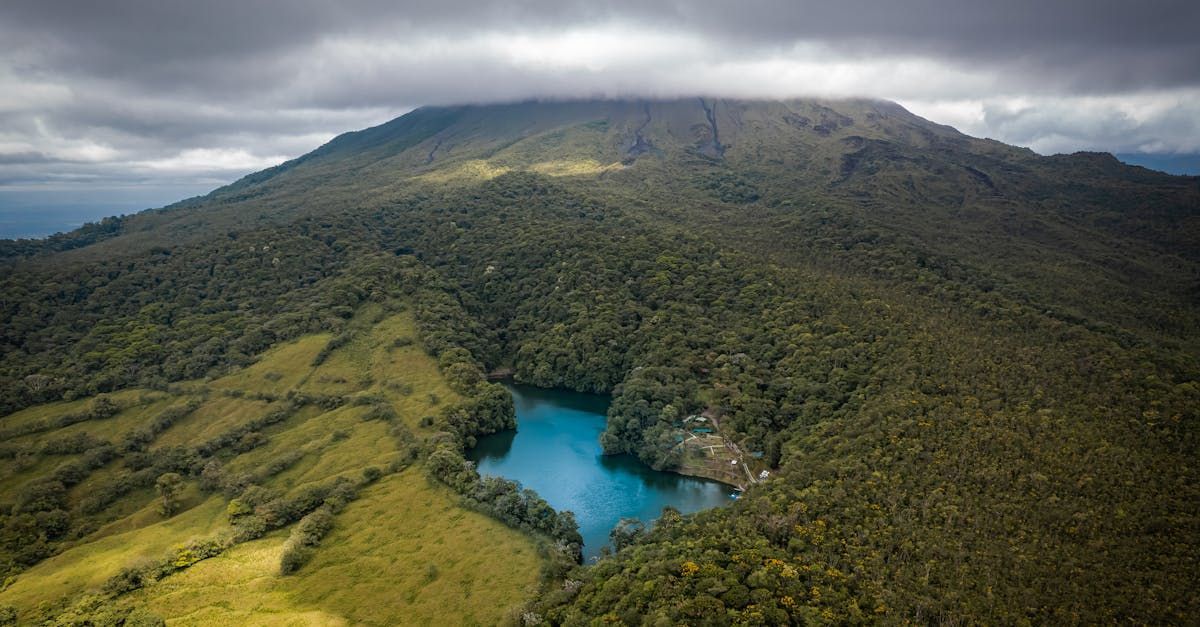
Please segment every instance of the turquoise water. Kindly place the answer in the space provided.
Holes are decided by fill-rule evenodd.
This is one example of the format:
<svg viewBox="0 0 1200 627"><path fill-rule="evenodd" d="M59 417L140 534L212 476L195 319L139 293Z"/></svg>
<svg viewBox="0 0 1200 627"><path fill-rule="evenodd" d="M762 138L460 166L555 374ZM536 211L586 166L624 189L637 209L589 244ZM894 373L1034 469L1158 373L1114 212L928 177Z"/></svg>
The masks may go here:
<svg viewBox="0 0 1200 627"><path fill-rule="evenodd" d="M513 385L508 387L514 398L519 429L482 437L468 455L481 473L506 477L533 489L556 509L574 511L585 543L584 554L589 561L607 544L609 531L622 517L635 517L646 523L658 518L663 507L669 505L688 513L729 503L732 488L716 482L653 470L632 456L602 456L598 438L604 427L609 398L602 396Z"/></svg>

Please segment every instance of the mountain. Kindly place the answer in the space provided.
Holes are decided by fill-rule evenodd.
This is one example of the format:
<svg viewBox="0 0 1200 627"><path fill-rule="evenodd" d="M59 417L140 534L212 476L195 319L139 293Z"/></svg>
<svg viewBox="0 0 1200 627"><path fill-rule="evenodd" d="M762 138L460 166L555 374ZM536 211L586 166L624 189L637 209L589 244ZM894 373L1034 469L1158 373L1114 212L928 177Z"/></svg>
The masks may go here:
<svg viewBox="0 0 1200 627"><path fill-rule="evenodd" d="M4 241L0 349L0 428L11 435L4 560L18 582L0 595L24 619L38 594L20 578L59 577L52 563L101 542L96 525L121 523L134 503L87 512L75 491L98 475L154 469L179 475L214 512L237 500L258 518L236 520L213 554L251 550L244 520L262 520L260 534L293 525L277 508L308 516L285 470L242 483L203 481L206 467L243 468L257 438L287 440L292 418L245 407L247 425L212 448L169 450L152 443L175 427L148 431L145 443L94 454L73 476L56 476L42 435L99 419L78 405L135 389L201 404L246 394L304 416L308 438L372 428L338 419L343 406L391 419L400 464L384 480L411 485L409 463L484 512L566 551L544 550L542 588L521 612L552 623L622 622L1181 622L1200 609L1194 581L1200 546L1195 456L1200 381L1200 181L1124 165L1109 154L1048 156L959 133L883 101L688 99L542 102L422 108L380 126L339 136L313 152L197 198L45 240ZM512 405L482 374L510 368L517 381L614 395L603 446L607 453L632 453L654 467L698 472L677 440L679 418L703 410L720 417L721 435L760 456L771 477L730 507L686 517L671 515L593 567L569 566L570 522L510 512L461 462L464 446L512 422ZM85 583L48 599L39 616L103 603L158 603L152 576L129 589L116 583L87 598ZM439 369L404 384L379 365L393 348ZM457 400L441 408L408 403L440 376ZM105 450L95 435L69 451ZM400 337L385 331L406 320L413 332ZM354 488L377 499L369 481ZM141 499L155 483L147 470Z"/></svg>

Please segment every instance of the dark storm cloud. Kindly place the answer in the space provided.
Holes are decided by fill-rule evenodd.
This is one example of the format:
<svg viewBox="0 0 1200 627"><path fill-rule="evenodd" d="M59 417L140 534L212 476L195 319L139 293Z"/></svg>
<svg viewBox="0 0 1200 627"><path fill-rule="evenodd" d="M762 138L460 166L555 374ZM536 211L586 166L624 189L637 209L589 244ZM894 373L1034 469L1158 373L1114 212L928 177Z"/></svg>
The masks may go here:
<svg viewBox="0 0 1200 627"><path fill-rule="evenodd" d="M508 4L422 0L409 2L296 0L291 2L122 0L92 1L6 0L0 12L0 180L29 185L83 181L229 178L309 150L335 133L380 122L419 104L518 99L537 96L662 95L702 92L739 96L866 95L897 99L929 117L1045 151L1090 148L1118 150L1200 150L1196 95L1200 87L1200 1L1024 0L972 3L956 0L801 2L684 2L527 0Z"/></svg>
<svg viewBox="0 0 1200 627"><path fill-rule="evenodd" d="M825 42L848 54L915 53L990 65L1018 66L1033 72L1024 78L1051 86L1107 90L1196 84L1200 67L1200 3L1187 0L1035 0L972 3L959 0L797 2L784 0L752 2L528 1L509 4L441 1L387 2L378 0L266 2L223 0L200 2L168 2L149 0L50 2L43 0L10 0L0 11L8 38L42 46L61 71L126 78L132 81L182 86L197 75L220 86L259 81L280 68L275 61L327 37L408 38L440 34L452 37L492 31L535 31L614 21L695 33L748 51L805 40Z"/></svg>

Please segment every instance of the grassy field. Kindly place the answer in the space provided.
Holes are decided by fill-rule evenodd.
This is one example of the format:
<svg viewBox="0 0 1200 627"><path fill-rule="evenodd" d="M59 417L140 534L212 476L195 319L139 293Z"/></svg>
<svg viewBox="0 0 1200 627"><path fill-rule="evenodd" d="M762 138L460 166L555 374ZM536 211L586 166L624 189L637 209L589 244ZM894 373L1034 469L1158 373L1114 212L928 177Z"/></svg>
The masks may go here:
<svg viewBox="0 0 1200 627"><path fill-rule="evenodd" d="M126 602L148 608L174 625L245 624L266 625L393 625L495 624L535 588L540 560L526 537L480 514L458 508L454 494L440 486L431 486L416 468L376 483L338 516L336 529L324 540L315 558L296 574L280 577L278 563L287 536L279 533L241 546L130 596Z"/></svg>
<svg viewBox="0 0 1200 627"><path fill-rule="evenodd" d="M227 430L267 413L273 406L268 402L219 396L212 396L196 410L169 428L157 438L151 447L152 449L193 444L214 437Z"/></svg>
<svg viewBox="0 0 1200 627"><path fill-rule="evenodd" d="M286 625L496 624L524 601L536 587L541 561L533 540L481 514L462 508L452 491L430 483L419 465L385 477L367 488L336 517L334 527L308 564L288 577L280 575L280 559L289 531L285 528L241 545L116 600L119 605L147 608L173 625L233 624ZM459 399L439 374L436 363L415 342L415 324L409 312L387 315L379 305L370 305L351 322L347 341L313 365L332 337L327 334L307 336L267 351L255 364L214 381L189 383L176 394L134 391L112 396L125 409L111 418L83 422L60 429L43 429L16 439L36 444L61 435L81 432L113 442L171 406L199 397L199 407L158 434L148 449L196 445L284 406L284 401L255 400L252 396L284 397L291 390L320 395L377 397L392 403L403 425L420 434L420 419ZM81 538L61 542L60 552L12 578L0 592L0 606L14 606L23 622L52 616L93 591L123 568L158 560L183 544L228 530L226 495L201 493L196 478L188 478L181 496L182 510L166 520L156 510L158 499L153 487L134 489L98 514L78 518L94 521ZM388 422L362 419L370 406L351 403L329 411L310 404L262 431L263 443L240 453L227 449L216 454L225 472L258 475L264 488L282 496L338 476L359 477L367 466L386 470L401 454ZM11 501L22 486L78 455L42 456L32 460L0 459L6 472L0 482L0 500ZM33 408L5 418L3 428L30 428L88 407L88 399ZM122 457L97 468L67 493L71 504L125 470ZM274 462L291 459L286 467L267 472Z"/></svg>
<svg viewBox="0 0 1200 627"><path fill-rule="evenodd" d="M16 577L14 582L0 594L0 604L14 606L26 618L43 603L51 607L56 602L98 588L123 567L163 556L173 547L213 532L225 526L224 509L226 504L218 497L213 497L167 520L153 513L153 506L148 506L125 519L136 525L136 521L128 519L156 516L158 521L148 526L94 540L67 550L42 562Z"/></svg>
<svg viewBox="0 0 1200 627"><path fill-rule="evenodd" d="M14 413L4 417L2 426L4 431L32 428L49 420L67 414L76 413L84 410L91 404L91 399L78 399L78 400L49 403L32 407ZM138 404L142 398L148 395L155 397L156 393L145 390L132 389L120 391L107 396L122 407L126 407ZM73 427L67 427L57 430L56 434L69 433ZM82 424L89 424L93 427L100 423L110 422L106 421L90 421ZM38 430L37 433L45 434L46 431Z"/></svg>
<svg viewBox="0 0 1200 627"><path fill-rule="evenodd" d="M124 408L114 416L98 420L88 420L56 429L41 430L9 439L4 443L25 446L34 450L40 449L46 442L55 439L84 434L100 439L114 440L147 421L169 406L182 401L162 393L139 390L129 390L108 396ZM32 459L0 459L0 503L26 483L50 472L62 464L78 458L77 454L62 455L42 455ZM38 406L14 414L4 419L2 428L6 430L26 428L66 414L82 411L89 405L90 399ZM75 491L85 488L81 484Z"/></svg>
<svg viewBox="0 0 1200 627"><path fill-rule="evenodd" d="M227 389L256 390L266 393L282 395L291 389L297 388L312 371L310 364L330 338L330 334L315 334L272 348L265 353L258 362L230 375L213 381L211 387L215 389Z"/></svg>

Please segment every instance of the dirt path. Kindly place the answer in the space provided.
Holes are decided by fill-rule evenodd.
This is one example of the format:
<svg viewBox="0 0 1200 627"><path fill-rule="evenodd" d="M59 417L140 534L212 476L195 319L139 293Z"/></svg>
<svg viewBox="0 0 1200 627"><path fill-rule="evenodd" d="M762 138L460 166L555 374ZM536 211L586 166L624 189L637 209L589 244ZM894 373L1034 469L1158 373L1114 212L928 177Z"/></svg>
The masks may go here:
<svg viewBox="0 0 1200 627"><path fill-rule="evenodd" d="M738 466L744 471L748 481L747 486L759 483L759 479L755 476L746 463L744 456L737 445L722 435L722 439L725 443L726 447L730 449L733 453L734 457L738 462Z"/></svg>

